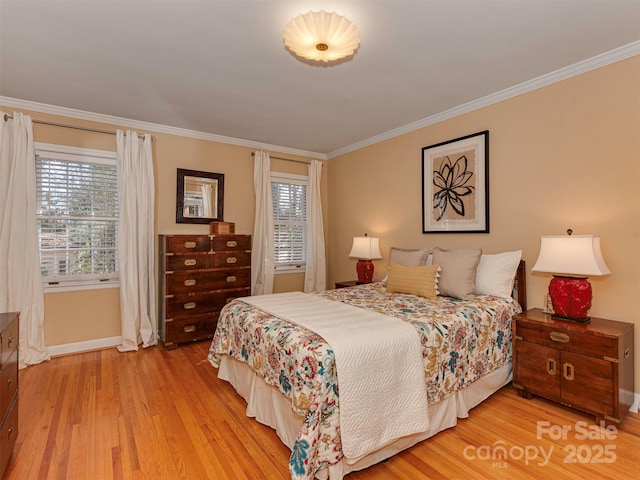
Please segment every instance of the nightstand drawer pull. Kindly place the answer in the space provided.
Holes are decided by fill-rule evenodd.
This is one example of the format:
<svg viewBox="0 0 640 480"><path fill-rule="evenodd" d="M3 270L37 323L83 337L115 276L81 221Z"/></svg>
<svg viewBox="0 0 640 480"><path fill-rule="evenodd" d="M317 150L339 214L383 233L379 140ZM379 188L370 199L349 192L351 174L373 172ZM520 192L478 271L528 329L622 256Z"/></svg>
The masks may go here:
<svg viewBox="0 0 640 480"><path fill-rule="evenodd" d="M187 241L184 243L184 247L190 249L192 249L196 247L197 245L197 243L193 241Z"/></svg>
<svg viewBox="0 0 640 480"><path fill-rule="evenodd" d="M630 354L630 349L628 346L624 351L624 359L629 358Z"/></svg>
<svg viewBox="0 0 640 480"><path fill-rule="evenodd" d="M568 362L563 364L563 377L567 380L572 381L574 378L574 367L570 362L569 364Z"/></svg>
<svg viewBox="0 0 640 480"><path fill-rule="evenodd" d="M183 329L185 333L191 333L195 331L196 330L196 326L194 325L188 325L183 328Z"/></svg>
<svg viewBox="0 0 640 480"><path fill-rule="evenodd" d="M195 286L197 282L195 279L187 279L185 280L184 281L184 286L189 287Z"/></svg>
<svg viewBox="0 0 640 480"><path fill-rule="evenodd" d="M556 342L567 343L570 341L570 337L566 334L558 332L550 332L550 339Z"/></svg>
<svg viewBox="0 0 640 480"><path fill-rule="evenodd" d="M235 301L235 297L228 297L226 300L226 302L227 304L233 301L234 299Z"/></svg>
<svg viewBox="0 0 640 480"><path fill-rule="evenodd" d="M237 277L235 276L227 276L226 279L227 283L232 283L237 281Z"/></svg>
<svg viewBox="0 0 640 480"><path fill-rule="evenodd" d="M196 259L185 259L184 261L184 265L187 266L192 266L196 265L197 261Z"/></svg>
<svg viewBox="0 0 640 480"><path fill-rule="evenodd" d="M548 358L547 361L547 373L551 375L556 375L557 371L556 370L556 363L555 359Z"/></svg>
<svg viewBox="0 0 640 480"><path fill-rule="evenodd" d="M237 257L229 257L226 259L226 263L230 264L234 264L238 262Z"/></svg>
<svg viewBox="0 0 640 480"><path fill-rule="evenodd" d="M196 302L189 302L184 304L184 309L186 310L195 309L196 307Z"/></svg>
<svg viewBox="0 0 640 480"><path fill-rule="evenodd" d="M237 247L237 241L227 241L226 243L227 247L232 248Z"/></svg>

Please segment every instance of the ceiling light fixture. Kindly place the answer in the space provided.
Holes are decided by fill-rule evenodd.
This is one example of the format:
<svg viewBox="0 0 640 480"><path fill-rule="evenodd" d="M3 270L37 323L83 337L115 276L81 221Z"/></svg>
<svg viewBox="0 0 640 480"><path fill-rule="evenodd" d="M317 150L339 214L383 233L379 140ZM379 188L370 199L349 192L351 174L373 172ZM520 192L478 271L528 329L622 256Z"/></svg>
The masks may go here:
<svg viewBox="0 0 640 480"><path fill-rule="evenodd" d="M293 18L284 29L283 37L285 46L296 55L305 59L320 62L331 62L353 55L359 46L360 40L358 28L347 18L334 12L323 11L315 12L311 11Z"/></svg>

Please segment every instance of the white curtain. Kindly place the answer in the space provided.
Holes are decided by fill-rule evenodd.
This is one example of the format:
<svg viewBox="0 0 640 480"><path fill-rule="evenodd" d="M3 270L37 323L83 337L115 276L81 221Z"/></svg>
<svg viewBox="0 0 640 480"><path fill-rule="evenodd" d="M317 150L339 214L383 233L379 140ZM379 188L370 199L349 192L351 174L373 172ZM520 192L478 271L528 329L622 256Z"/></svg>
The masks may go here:
<svg viewBox="0 0 640 480"><path fill-rule="evenodd" d="M322 168L322 163L317 160L312 160L308 167L308 193L309 209L307 239L307 250L306 267L304 285L304 292L310 292L324 290L326 289L326 267L325 248L320 186L321 182Z"/></svg>
<svg viewBox="0 0 640 480"><path fill-rule="evenodd" d="M203 216L206 218L213 218L212 209L212 184L203 183L201 187L203 198Z"/></svg>
<svg viewBox="0 0 640 480"><path fill-rule="evenodd" d="M271 188L270 158L268 153L256 150L254 158L255 219L252 241L252 262L251 285L252 295L258 295L272 293L274 276L274 238L273 215L273 202Z"/></svg>
<svg viewBox="0 0 640 480"><path fill-rule="evenodd" d="M39 244L36 214L36 176L32 121L30 117L17 112L13 114L13 119L4 120L5 113L0 111L0 197L0 312L11 312L16 311L20 312L19 355L19 369L51 358L45 344L44 325L44 296L40 265Z"/></svg>
<svg viewBox="0 0 640 480"><path fill-rule="evenodd" d="M118 223L118 255L120 275L120 294L122 345L117 347L120 352L138 350L138 345L145 347L157 344L156 330L157 320L156 314L155 263L154 210L154 178L151 135L145 134L141 142L136 132L123 132L119 129L116 136L117 150L118 188L120 215Z"/></svg>

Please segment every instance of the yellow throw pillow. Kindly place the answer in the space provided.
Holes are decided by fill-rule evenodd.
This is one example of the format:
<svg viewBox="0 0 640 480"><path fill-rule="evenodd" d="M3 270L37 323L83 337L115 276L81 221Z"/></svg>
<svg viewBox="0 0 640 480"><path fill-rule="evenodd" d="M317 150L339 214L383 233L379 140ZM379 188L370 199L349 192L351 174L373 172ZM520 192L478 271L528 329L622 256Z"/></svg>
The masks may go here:
<svg viewBox="0 0 640 480"><path fill-rule="evenodd" d="M439 265L403 266L395 263L391 263L387 283L387 292L392 293L402 293L415 295L430 298L436 298L439 289L437 289Z"/></svg>

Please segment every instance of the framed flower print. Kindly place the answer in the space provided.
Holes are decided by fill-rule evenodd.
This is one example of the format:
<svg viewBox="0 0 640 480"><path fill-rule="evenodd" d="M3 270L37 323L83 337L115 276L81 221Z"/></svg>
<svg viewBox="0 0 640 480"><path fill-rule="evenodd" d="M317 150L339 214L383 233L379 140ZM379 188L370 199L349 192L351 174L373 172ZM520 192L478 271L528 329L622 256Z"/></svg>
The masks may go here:
<svg viewBox="0 0 640 480"><path fill-rule="evenodd" d="M489 233L489 177L488 173L489 143L489 131L484 131L422 148L422 161L423 233Z"/></svg>

